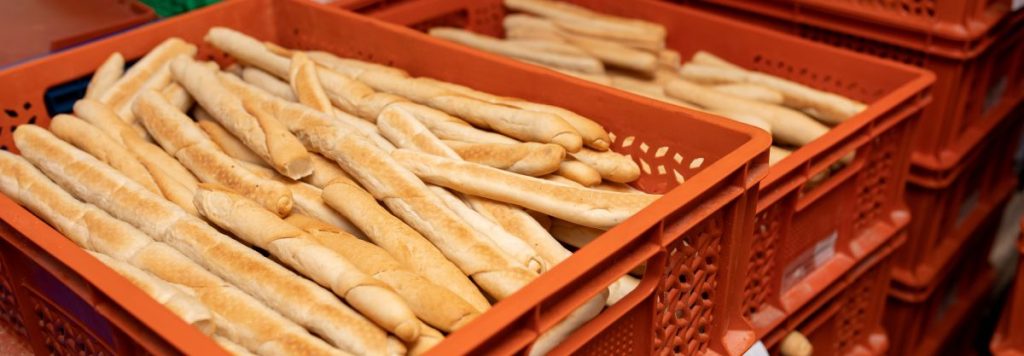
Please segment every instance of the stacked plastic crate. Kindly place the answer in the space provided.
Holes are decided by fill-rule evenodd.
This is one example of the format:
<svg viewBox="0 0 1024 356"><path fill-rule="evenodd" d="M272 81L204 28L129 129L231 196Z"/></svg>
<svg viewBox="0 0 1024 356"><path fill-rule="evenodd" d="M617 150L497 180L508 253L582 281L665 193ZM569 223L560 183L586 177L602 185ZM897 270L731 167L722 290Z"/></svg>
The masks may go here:
<svg viewBox="0 0 1024 356"><path fill-rule="evenodd" d="M892 269L892 282L886 320L896 354L934 354L991 288L992 278L986 259L1001 212L1016 183L1012 168L1024 118L1020 104L1024 90L1024 76L1019 64L1024 62L1024 11L1014 12L1009 0L861 1L791 0L780 1L676 0L822 42L926 68L937 74L932 101L914 134L914 149L906 193L912 216L906 246L896 252Z"/></svg>

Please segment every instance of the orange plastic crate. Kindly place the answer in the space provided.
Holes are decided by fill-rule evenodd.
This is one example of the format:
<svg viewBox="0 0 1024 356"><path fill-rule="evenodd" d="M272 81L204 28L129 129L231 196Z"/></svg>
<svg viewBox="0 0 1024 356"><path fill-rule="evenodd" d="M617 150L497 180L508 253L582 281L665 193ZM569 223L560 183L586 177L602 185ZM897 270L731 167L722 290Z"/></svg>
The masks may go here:
<svg viewBox="0 0 1024 356"><path fill-rule="evenodd" d="M1009 296L1002 310L1002 315L991 341L990 348L993 355L1002 356L1024 355L1024 318L1020 317L1024 314L1024 219L1021 219L1021 236L1018 242L1018 250L1020 255L1017 262L1018 266L1017 271L1012 283Z"/></svg>
<svg viewBox="0 0 1024 356"><path fill-rule="evenodd" d="M755 69L862 100L870 104L868 109L800 150L770 169L761 186L754 231L739 313L762 335L827 288L860 260L869 255L904 227L909 219L903 200L903 190L909 163L910 135L923 106L929 102L929 86L934 78L930 73L910 67L805 41L696 10L683 8L659 1L574 0L570 1L605 13L662 23L668 30L668 46L686 57L701 49L710 51L744 67ZM363 11L371 16L422 30L441 25L463 27L477 32L500 36L505 9L500 0L413 0L397 1L341 0L334 5ZM814 189L807 181L851 152L857 153L853 162ZM567 77L583 85L594 87L598 85ZM643 98L652 105L668 105Z"/></svg>
<svg viewBox="0 0 1024 356"><path fill-rule="evenodd" d="M889 348L889 340L881 325L890 278L891 253L905 241L905 231L898 235L873 254L863 260L827 291L819 295L800 310L792 314L782 323L765 335L762 340L773 354L778 354L781 341L792 332L800 332L812 343L814 355L858 354L863 355L884 355Z"/></svg>
<svg viewBox="0 0 1024 356"><path fill-rule="evenodd" d="M920 185L936 188L948 185L957 173L956 169L965 167L963 161L977 152L981 144L1008 110L1024 99L1024 69L1017 64L1024 62L1024 10L1006 16L977 35L977 39L946 46L933 35L901 37L893 34L867 35L873 31L887 32L887 27L874 25L863 17L838 16L824 20L803 11L808 8L801 5L799 13L791 14L792 8L785 11L765 11L786 2L780 1L707 0L674 0L696 7L707 9L730 17L828 44L928 69L935 73L936 79L933 89L933 101L925 109L914 137L910 180ZM878 6L879 1L794 0L800 2L822 4L838 7ZM932 2L914 1L915 6L950 6L956 3L969 4L977 1L937 0ZM908 24L913 23L913 16L900 15L893 18ZM931 22L932 29L943 28L940 22ZM866 23L850 26L849 21Z"/></svg>
<svg viewBox="0 0 1024 356"><path fill-rule="evenodd" d="M971 235L1013 190L1017 185L1016 176L1013 171L1014 159L1024 126L1024 104L1020 104L987 138L978 152L967 159L951 184L937 189L910 182L907 186L907 201L910 206L912 219L906 248L897 252L894 268L894 281L908 288L921 288L931 285L939 272L964 245Z"/></svg>
<svg viewBox="0 0 1024 356"><path fill-rule="evenodd" d="M894 283L890 289L890 297L886 307L884 323L892 344L890 355L937 355L940 350L949 354L963 354L954 350L964 346L963 341L970 339L966 334L980 328L973 324L980 321L976 316L990 296L995 279L994 271L987 259L1000 225L1003 209L1009 198L1008 194L970 235L968 242L942 270L933 284L919 288L906 288Z"/></svg>
<svg viewBox="0 0 1024 356"><path fill-rule="evenodd" d="M618 354L666 352L738 354L755 341L741 317L727 313L737 308L744 269L757 186L767 171L768 135L751 127L670 106L657 106L610 89L587 86L527 65L487 56L395 26L301 0L238 0L218 4L0 72L0 108L3 112L0 146L12 148L10 130L26 121L46 126L52 113L42 98L47 91L87 76L112 52L121 51L127 59L135 59L166 38L176 36L200 45L199 57L227 63L232 60L200 41L211 26L228 26L287 47L322 50L392 65L419 74L492 92L561 106L595 119L616 135L614 148L669 174L645 173L634 186L665 196L606 234L448 338L432 351L438 355L524 352L539 335L620 276L640 265L647 266L638 289L574 333L555 353L579 351ZM37 352L44 353L56 343L72 343L66 333L107 353L178 353L208 355L218 351L214 343L186 325L24 209L0 195L0 232L4 245L0 300L10 324L21 325ZM677 183L673 171L687 178L685 183ZM662 147L668 148L665 157L654 153ZM38 305L52 307L36 313ZM43 270L53 278L39 278ZM690 164L700 157L704 164Z"/></svg>

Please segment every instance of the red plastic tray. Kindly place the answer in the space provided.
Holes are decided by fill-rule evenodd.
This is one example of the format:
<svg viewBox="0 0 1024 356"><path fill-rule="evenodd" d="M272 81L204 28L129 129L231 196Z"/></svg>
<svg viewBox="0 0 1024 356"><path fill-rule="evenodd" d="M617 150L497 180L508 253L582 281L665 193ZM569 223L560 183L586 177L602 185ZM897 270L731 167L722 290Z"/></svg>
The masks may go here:
<svg viewBox="0 0 1024 356"><path fill-rule="evenodd" d="M200 45L199 56L226 64L232 60L200 41L211 26L228 26L287 47L322 50L393 65L414 74L428 76L499 94L562 106L599 121L619 138L612 148L670 171L677 169L687 182L679 185L672 175L644 174L635 186L648 192L665 193L664 197L602 236L547 273L449 337L432 351L438 355L523 352L543 332L620 276L645 263L646 270L638 289L572 334L554 353L593 352L624 354L675 351L739 354L755 341L753 334L738 315L727 314L737 303L747 254L757 185L767 172L768 135L753 128L670 106L649 105L646 101L609 89L584 85L527 65L487 56L441 41L423 37L413 31L301 0L238 0L215 5L12 68L0 72L0 109L4 109L0 146L12 147L9 132L15 125L30 122L46 126L50 120L42 98L49 88L87 76L113 51L120 51L129 59L135 59L166 38L176 36ZM76 330L76 339L110 353L179 353L208 355L216 350L210 340L184 324L22 208L0 196L0 238L12 248L3 248L5 290L10 320L19 320L35 349L44 354L59 334ZM70 312L52 318L31 309L40 303ZM671 153L662 158L642 148L664 146ZM53 278L37 279L38 271L49 271ZM688 159L677 164L671 157L676 153ZM690 166L690 159L704 158L704 164ZM731 23L721 23L719 31L733 30ZM29 253L28 258L10 257Z"/></svg>
<svg viewBox="0 0 1024 356"><path fill-rule="evenodd" d="M29 1L0 1L0 14L4 14L4 20L0 26L0 43L4 43L0 50L0 68L30 57L42 55L109 34L143 24L156 18L154 11L136 0L31 0Z"/></svg>
<svg viewBox="0 0 1024 356"><path fill-rule="evenodd" d="M971 316L977 314L990 296L995 277L994 271L987 260L1000 225L1003 209L1009 197L1007 196L983 221L968 239L968 243L940 273L934 284L916 289L906 289L896 284L892 284L883 322L892 342L891 355L936 355L941 349L952 354L963 354L952 350L968 337L965 333L978 329L978 325L971 325L981 320Z"/></svg>
<svg viewBox="0 0 1024 356"><path fill-rule="evenodd" d="M861 261L828 289L820 294L763 336L762 340L773 354L778 354L780 343L791 332L798 331L812 342L814 355L862 354L883 355L888 349L888 338L881 326L881 321L889 287L892 253L902 245L906 238L904 230L872 254Z"/></svg>
<svg viewBox="0 0 1024 356"><path fill-rule="evenodd" d="M1015 276L1011 285L1008 299L1002 310L1002 315L996 330L991 341L990 348L993 355L1001 356L1024 355L1024 318L1020 318L1024 313L1024 219L1021 219L1021 235L1018 242L1018 250L1020 255L1017 262L1018 266Z"/></svg>
<svg viewBox="0 0 1024 356"><path fill-rule="evenodd" d="M933 101L924 111L921 122L915 133L910 180L920 185L936 188L949 185L967 157L976 153L981 144L1008 110L1024 99L1024 67L1016 65L1024 61L1024 10L1008 15L979 34L977 39L945 47L933 36L919 35L905 38L889 34L870 36L865 34L874 31L886 32L886 28L859 17L823 20L803 12L790 16L790 11L762 11L793 1L693 0L680 1L740 20L836 46L925 68L935 73L936 79L933 89ZM880 1L793 0L801 3L830 4L836 7L876 6ZM979 1L948 0L944 3L975 3ZM906 23L912 23L910 16L895 17ZM928 2L896 2L922 5ZM865 23L850 26L849 21ZM938 5L942 0L931 2Z"/></svg>
<svg viewBox="0 0 1024 356"><path fill-rule="evenodd" d="M936 189L911 182L907 187L907 200L910 207L912 219L910 226L907 247L897 252L894 268L894 281L908 288L922 288L932 284L941 269L945 267L956 252L960 250L973 231L1012 193L1017 184L1013 168L1016 149L1020 144L1024 122L1024 104L1020 104L987 138L980 151L966 160L963 168L957 169L958 174L950 185Z"/></svg>
<svg viewBox="0 0 1024 356"><path fill-rule="evenodd" d="M902 196L909 160L911 129L929 99L929 86L934 78L927 72L906 66L785 36L697 10L679 7L658 1L572 0L571 2L605 13L662 23L668 30L668 46L686 57L700 49L710 51L742 66L759 70L862 100L870 104L868 109L795 153L771 169L762 183L755 221L755 233L749 257L751 265L746 271L740 314L752 323L758 335L762 335L824 290L847 271L901 230L909 222ZM336 2L335 6L352 6L374 17L422 30L441 25L462 27L478 32L500 36L505 9L499 0L417 0L372 2L360 0ZM813 189L804 187L808 180L852 151L857 158L844 169ZM728 32L719 28L719 22L741 30ZM599 85L567 77L591 88ZM651 105L664 106L668 104L648 100ZM729 41L718 41L725 35Z"/></svg>

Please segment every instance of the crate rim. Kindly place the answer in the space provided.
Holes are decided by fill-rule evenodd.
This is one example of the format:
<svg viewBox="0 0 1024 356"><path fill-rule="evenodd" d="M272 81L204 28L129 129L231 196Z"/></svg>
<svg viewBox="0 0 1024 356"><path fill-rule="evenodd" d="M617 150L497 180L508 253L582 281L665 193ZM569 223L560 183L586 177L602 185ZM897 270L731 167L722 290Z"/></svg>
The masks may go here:
<svg viewBox="0 0 1024 356"><path fill-rule="evenodd" d="M538 306L546 306L551 296L564 292L566 282L582 277L586 269L582 260L596 258L604 251L621 248L640 239L640 235L624 240L621 232L628 228L647 231L660 228L662 221L677 210L688 208L697 213L686 221L690 227L713 215L716 210L705 208L709 198L720 207L739 198L746 192L756 187L767 174L767 155L771 140L770 135L754 127L666 104L652 103L660 109L686 115L691 119L721 127L745 138L744 143L710 164L685 182L673 188L633 217L606 232L553 269L559 273L546 273L490 309L501 312L488 312L475 319L471 324L486 323L506 327ZM29 240L47 239L46 246L58 250L79 250L59 259L75 273L98 270L99 276L87 276L86 280L97 285L111 300L128 310L131 315L156 334L184 351L205 351L212 339L201 334L178 335L177 329L195 329L166 322L171 315L156 316L140 310L167 309L146 296L148 308L136 306L134 301L145 295L136 288L125 289L120 282L127 282L84 251L37 217L33 226L44 226L43 234ZM234 7L252 3L271 8L278 3L290 3L350 18L361 26L376 27L386 30L422 35L411 29L362 16L326 5L304 0L236 0L221 2L181 15L146 24L127 31L47 56L0 69L0 76L77 55L82 52L156 28L172 28L182 21L216 11L230 11ZM510 70L539 72L549 76L545 69L496 56L473 51L439 39L419 37L419 40L460 52L462 56L482 57L490 62L497 62ZM471 326L447 336L445 344L458 348L448 351L467 350L485 340L471 335L475 328ZM613 89L577 79L560 77L559 80L576 80L575 85L584 89L622 97L641 105L653 106L648 102ZM35 216L5 196L0 203L8 203L17 209L4 209L3 217L17 212ZM743 182L719 181L712 177L729 177L740 171L745 178ZM582 304L585 298L578 295L560 302ZM536 291L557 284L558 289L544 296ZM707 189L711 187L741 184L743 189ZM197 338L204 339L199 346L200 350L192 350ZM680 208L669 201L685 201ZM566 313L572 309L552 307L547 309L565 309Z"/></svg>

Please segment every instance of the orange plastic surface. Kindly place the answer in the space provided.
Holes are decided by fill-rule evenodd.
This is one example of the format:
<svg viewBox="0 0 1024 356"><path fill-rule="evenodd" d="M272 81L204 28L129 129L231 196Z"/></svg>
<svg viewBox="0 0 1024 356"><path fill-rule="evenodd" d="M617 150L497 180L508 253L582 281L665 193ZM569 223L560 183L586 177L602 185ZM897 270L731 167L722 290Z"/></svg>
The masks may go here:
<svg viewBox="0 0 1024 356"><path fill-rule="evenodd" d="M640 265L647 265L639 288L577 331L553 353L600 352L615 354L677 350L688 354L703 351L725 354L741 354L755 339L741 318L727 313L737 308L750 235L757 184L766 174L769 136L751 127L668 105L658 105L617 91L572 80L535 67L479 53L399 27L302 0L241 0L224 2L0 72L0 109L4 109L0 145L11 148L10 129L27 121L46 126L49 121L42 99L47 88L89 75L112 51L121 51L127 59L136 59L164 39L174 35L200 45L199 57L227 64L232 60L200 41L211 26L228 26L287 47L322 50L400 67L416 75L428 76L495 93L561 106L595 119L615 135L613 148L650 167L634 186L665 196L583 249L439 344L431 353L440 355L523 352L535 338L619 277ZM0 197L0 218L12 227L0 231L1 240L41 244L40 252L53 260L34 259L42 267L64 270L46 285L71 285L79 281L105 302L94 306L136 322L128 327L117 316L82 320L68 317L88 330L116 330L111 344L157 353L176 352L207 355L215 350L209 340L183 324L25 210ZM34 285L13 283L12 304L30 303L20 294ZM36 325L36 313L11 313L26 325ZM738 25L726 22L717 25L728 30ZM679 185L675 172L687 180ZM42 297L54 299L43 289Z"/></svg>
<svg viewBox="0 0 1024 356"><path fill-rule="evenodd" d="M885 33L889 27L876 25L862 17L834 14L826 20L818 17L816 12L806 13L812 6L801 6L798 14L791 13L794 9L777 9L787 1L685 0L685 4L707 9L726 16L828 44L924 68L936 73L936 80L932 90L933 100L925 109L914 135L910 180L920 185L936 188L949 185L969 155L976 154L985 139L1015 105L1024 99L1024 68L1016 64L1024 62L1024 10L1004 16L973 40L945 45L934 36L922 34L903 36ZM951 7L959 3L965 5L964 11L980 1L947 0L934 2L902 1L891 2L895 20L909 24L913 23L913 14L902 14L901 4L911 8L930 7ZM880 1L794 0L787 3L813 3L817 6L887 8ZM990 0L991 10L1001 7ZM941 28L941 22L932 22L935 28ZM869 35L878 30L881 35Z"/></svg>
<svg viewBox="0 0 1024 356"><path fill-rule="evenodd" d="M996 276L988 261L988 256L1000 225L1003 210L1009 198L1008 194L971 234L964 246L939 274L932 284L921 288L911 289L892 283L885 313L884 324L892 342L891 355L935 355L940 353L963 354L956 350L962 341L971 339L967 334L981 328L976 324L980 319L971 316L976 314L990 294Z"/></svg>
<svg viewBox="0 0 1024 356"><path fill-rule="evenodd" d="M1024 318L1020 317L1024 314L1024 219L1021 219L1021 235L1018 242L1018 248L1020 255L1017 262L1018 266L1017 271L1012 283L1008 298L1003 308L1001 317L990 344L990 349L995 356L1009 356L1024 355Z"/></svg>
<svg viewBox="0 0 1024 356"><path fill-rule="evenodd" d="M887 293L889 289L891 257L892 252L900 246L905 239L905 231L900 233L872 255L863 260L840 279L828 290L820 294L764 336L762 340L773 354L778 354L781 341L790 333L796 331L804 335L812 343L814 355L885 355L889 345L889 339L881 326Z"/></svg>
<svg viewBox="0 0 1024 356"><path fill-rule="evenodd" d="M42 55L105 35L140 25L156 18L155 11L135 0L32 0L30 1L0 1L0 12L4 19L0 25L0 67L34 56Z"/></svg>
<svg viewBox="0 0 1024 356"><path fill-rule="evenodd" d="M907 247L898 252L893 270L895 282L911 289L917 289L935 285L934 281L939 272L948 265L950 260L964 245L970 236L1013 190L1017 184L1013 168L1014 156L1020 143L1024 121L1024 104L1020 104L1015 111L1008 114L999 127L995 128L984 142L980 150L966 160L949 185L933 188L912 182L907 185L907 200L913 218L910 224Z"/></svg>
<svg viewBox="0 0 1024 356"><path fill-rule="evenodd" d="M760 337L828 287L860 260L869 255L906 225L909 219L901 196L909 163L910 131L929 99L929 87L934 79L930 72L798 39L696 10L684 8L659 1L572 0L571 2L605 13L661 23L668 29L668 47L678 51L686 58L698 50L707 50L744 67L759 70L869 103L869 108L793 154L770 170L762 183L755 221L753 244L750 251L739 311ZM421 31L439 25L463 27L477 32L498 36L502 34L501 22L505 9L498 0L405 0L358 4L370 16L405 25ZM804 188L809 179L852 152L857 156L852 163L814 189ZM831 246L832 256L807 256L823 243ZM805 260L820 260L809 266L800 265ZM666 105L643 98L652 105ZM351 4L343 1L335 6Z"/></svg>

